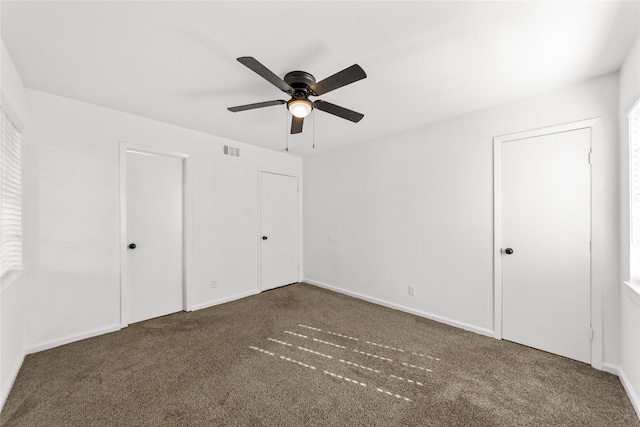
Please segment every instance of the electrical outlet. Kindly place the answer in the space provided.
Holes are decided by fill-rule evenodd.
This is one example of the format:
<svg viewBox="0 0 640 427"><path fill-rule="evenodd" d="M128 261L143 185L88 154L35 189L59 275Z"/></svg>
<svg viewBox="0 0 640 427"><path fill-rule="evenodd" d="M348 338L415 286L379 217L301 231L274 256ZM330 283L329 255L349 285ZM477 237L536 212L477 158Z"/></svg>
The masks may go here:
<svg viewBox="0 0 640 427"><path fill-rule="evenodd" d="M211 286L212 290L213 288L217 288L217 280L211 280Z"/></svg>
<svg viewBox="0 0 640 427"><path fill-rule="evenodd" d="M415 294L415 287L411 285L409 285L408 288L408 294L412 296L416 295Z"/></svg>

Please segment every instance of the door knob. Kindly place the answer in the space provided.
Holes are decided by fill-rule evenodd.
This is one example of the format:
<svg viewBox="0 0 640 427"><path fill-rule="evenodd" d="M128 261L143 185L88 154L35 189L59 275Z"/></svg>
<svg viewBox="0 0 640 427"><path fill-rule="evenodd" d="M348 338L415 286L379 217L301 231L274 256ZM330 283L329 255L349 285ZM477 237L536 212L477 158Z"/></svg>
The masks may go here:
<svg viewBox="0 0 640 427"><path fill-rule="evenodd" d="M135 243L132 243L128 245L128 248L131 249L135 249L137 247Z"/></svg>
<svg viewBox="0 0 640 427"><path fill-rule="evenodd" d="M269 238L266 236L262 236L262 240L266 240Z"/></svg>
<svg viewBox="0 0 640 427"><path fill-rule="evenodd" d="M514 250L511 248L506 248L505 251L506 254L510 255L514 253Z"/></svg>

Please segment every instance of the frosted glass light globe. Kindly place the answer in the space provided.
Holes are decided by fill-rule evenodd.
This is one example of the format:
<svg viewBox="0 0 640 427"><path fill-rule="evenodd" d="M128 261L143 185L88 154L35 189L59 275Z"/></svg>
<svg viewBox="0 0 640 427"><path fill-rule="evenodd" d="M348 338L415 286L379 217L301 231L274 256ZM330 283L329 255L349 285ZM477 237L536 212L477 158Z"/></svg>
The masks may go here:
<svg viewBox="0 0 640 427"><path fill-rule="evenodd" d="M303 118L309 115L313 108L313 104L309 100L303 99L296 99L289 102L287 106L289 110L292 115L299 118Z"/></svg>

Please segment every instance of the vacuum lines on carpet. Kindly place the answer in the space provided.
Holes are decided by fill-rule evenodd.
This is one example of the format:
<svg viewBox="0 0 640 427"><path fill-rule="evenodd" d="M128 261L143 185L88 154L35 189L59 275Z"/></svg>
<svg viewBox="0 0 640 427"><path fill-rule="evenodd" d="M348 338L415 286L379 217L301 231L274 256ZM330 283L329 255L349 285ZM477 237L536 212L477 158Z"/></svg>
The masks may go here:
<svg viewBox="0 0 640 427"><path fill-rule="evenodd" d="M418 387L423 387L426 376L433 372L433 366L427 367L414 364L408 358L412 356L423 359L423 364L440 362L440 358L416 352L411 352L395 347L362 339L355 337L298 323L297 327L305 329L305 334L288 330L281 331L297 342L293 343L279 339L268 337L267 341L291 349L295 349L317 357L324 361L328 361L346 365L389 378ZM382 396L388 396L408 402L412 402L411 398L380 387L373 384L368 384L361 379L350 378L325 369L320 369L308 363L255 346L249 346L250 349L325 375L326 377L342 381L365 388L372 388ZM353 342L350 347L315 337L313 333L325 338L322 334L327 334ZM324 352L314 350L299 344L305 342L310 343L316 343L323 346ZM407 375L399 371L402 367L415 369L414 378L407 378ZM381 370L366 365L367 361L386 362ZM391 351L393 355L388 354L382 355L375 352ZM347 360L345 353L357 360ZM327 354L336 351L341 354ZM359 362L361 358L365 362Z"/></svg>

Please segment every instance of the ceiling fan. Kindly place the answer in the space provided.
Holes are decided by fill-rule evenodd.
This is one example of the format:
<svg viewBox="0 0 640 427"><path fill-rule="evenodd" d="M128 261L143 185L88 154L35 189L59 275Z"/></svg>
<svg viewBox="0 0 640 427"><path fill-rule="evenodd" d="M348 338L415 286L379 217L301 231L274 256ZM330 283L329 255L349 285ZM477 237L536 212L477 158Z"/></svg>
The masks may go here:
<svg viewBox="0 0 640 427"><path fill-rule="evenodd" d="M312 74L304 71L292 71L286 74L283 80L253 57L238 57L238 61L290 96L290 100L275 100L244 105L227 108L232 112L237 112L271 106L286 104L288 109L292 116L291 134L302 133L304 117L308 116L314 108L357 123L365 116L362 114L328 102L318 99L314 101L309 100L309 96L319 96L367 77L365 72L359 65L355 64L335 74L317 82Z"/></svg>

